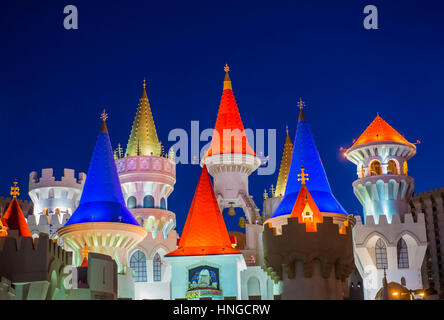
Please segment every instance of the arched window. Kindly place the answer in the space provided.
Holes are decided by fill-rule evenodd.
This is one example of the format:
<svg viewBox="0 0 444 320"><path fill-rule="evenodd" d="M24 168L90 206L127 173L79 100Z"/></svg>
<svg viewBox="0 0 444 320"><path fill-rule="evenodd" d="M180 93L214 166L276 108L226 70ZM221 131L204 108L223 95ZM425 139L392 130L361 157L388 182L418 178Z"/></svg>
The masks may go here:
<svg viewBox="0 0 444 320"><path fill-rule="evenodd" d="M380 162L377 160L375 160L371 162L370 167L370 175L380 175L382 174L382 170Z"/></svg>
<svg viewBox="0 0 444 320"><path fill-rule="evenodd" d="M397 164L395 160L392 159L388 161L387 173L390 174L398 175L399 173L398 174Z"/></svg>
<svg viewBox="0 0 444 320"><path fill-rule="evenodd" d="M160 204L160 208L162 209L166 209L166 202L165 198L161 198Z"/></svg>
<svg viewBox="0 0 444 320"><path fill-rule="evenodd" d="M260 282L257 278L253 276L248 279L247 283L248 295L248 299L251 300L259 300L261 299Z"/></svg>
<svg viewBox="0 0 444 320"><path fill-rule="evenodd" d="M161 259L159 254L157 253L156 253L153 260L153 281L161 281Z"/></svg>
<svg viewBox="0 0 444 320"><path fill-rule="evenodd" d="M375 251L376 255L376 265L377 269L386 269L388 268L387 257L386 246L382 239L380 238L379 238L376 243Z"/></svg>
<svg viewBox="0 0 444 320"><path fill-rule="evenodd" d="M399 268L409 268L408 254L408 250L406 242L401 238L398 242L397 247L398 267Z"/></svg>
<svg viewBox="0 0 444 320"><path fill-rule="evenodd" d="M143 207L146 208L154 208L154 197L150 195L146 195L143 200Z"/></svg>
<svg viewBox="0 0 444 320"><path fill-rule="evenodd" d="M130 196L127 200L127 208L130 209L136 208L137 202L135 197L134 196Z"/></svg>
<svg viewBox="0 0 444 320"><path fill-rule="evenodd" d="M406 282L405 277L401 277L401 285L406 286Z"/></svg>
<svg viewBox="0 0 444 320"><path fill-rule="evenodd" d="M131 257L130 262L130 266L133 271L134 271L135 275L135 282L146 282L147 280L146 261L146 257L145 255L142 251L138 250L134 252L134 253Z"/></svg>

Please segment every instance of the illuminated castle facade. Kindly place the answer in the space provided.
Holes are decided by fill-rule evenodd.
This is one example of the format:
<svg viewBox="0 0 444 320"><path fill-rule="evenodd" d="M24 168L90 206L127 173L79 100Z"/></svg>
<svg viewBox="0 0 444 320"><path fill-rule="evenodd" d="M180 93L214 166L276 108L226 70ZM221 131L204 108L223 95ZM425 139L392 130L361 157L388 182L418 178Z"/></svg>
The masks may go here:
<svg viewBox="0 0 444 320"><path fill-rule="evenodd" d="M421 268L427 246L427 241L424 214L418 211L414 218L410 211L409 203L414 190L414 179L409 176L407 162L416 154L416 146L408 141L378 115L363 133L345 153L346 157L357 166L358 179L353 184L353 189L356 196L362 204L364 213L364 222L360 217L356 217L357 223L353 229L356 265L359 272L364 281L364 295L366 299L374 299L379 289L386 270L388 281L393 281L411 289L422 289Z"/></svg>
<svg viewBox="0 0 444 320"><path fill-rule="evenodd" d="M410 143L378 116L352 147L346 151L346 157L358 166L358 180L353 183L354 193L362 203L365 219L348 214L333 194L301 101L295 138L292 142L287 131L276 187L265 191L262 215L249 192L249 178L262 163L249 143L234 95L227 65L212 142L200 161L202 170L181 236L176 231L176 214L169 209L169 198L176 183L176 167L174 150L165 153L157 135L145 82L126 149L112 147L104 113L87 175L66 168L62 179L56 180L51 169L43 169L40 178L35 171L30 174L29 193L34 205L33 213L26 221L12 189L13 200L0 221L0 299L210 299L219 300L322 299L337 300L349 298L348 279L356 267L364 281L365 299L375 299L383 281L398 282L411 289L422 289L421 269L427 242L424 217L419 200L413 199L414 214L409 204L413 191L413 179L407 175L407 161L416 153L416 146ZM234 208L242 208L245 232L228 232L222 211L234 212ZM21 274L34 267L39 271L38 276L25 280ZM35 258L35 265L19 266L36 255L40 249L43 258Z"/></svg>

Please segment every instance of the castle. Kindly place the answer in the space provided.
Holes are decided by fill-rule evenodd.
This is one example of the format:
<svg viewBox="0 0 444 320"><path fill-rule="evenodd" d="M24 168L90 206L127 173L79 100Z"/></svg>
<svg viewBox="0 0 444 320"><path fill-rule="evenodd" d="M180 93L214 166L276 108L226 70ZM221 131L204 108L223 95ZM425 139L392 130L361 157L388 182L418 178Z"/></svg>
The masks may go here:
<svg viewBox="0 0 444 320"><path fill-rule="evenodd" d="M87 174L66 168L60 181L55 178L52 169L43 169L41 175L31 171L29 182L29 195L33 204L32 214L23 215L16 197L19 192L11 191L13 198L0 223L0 299L163 299L264 300L321 299L340 300L353 298L353 277L362 278L364 299L377 299L387 280L415 291L414 297L422 296L433 272L441 289L443 282L438 269L424 269L424 257L434 262L441 258L440 247L427 248L427 243L434 234L426 224L424 210L429 218L442 214L442 189L439 194L413 196L414 180L408 174L407 162L416 154L416 146L409 142L378 115L361 136L345 153L346 158L357 166L358 179L353 184L353 190L363 207L363 218L349 214L334 196L301 100L295 138L292 142L287 131L276 187L264 193L262 214L249 192L249 176L261 166L261 160L249 143L235 98L227 65L212 142L200 161L201 173L182 233L176 231L176 214L168 209L168 198L174 190L176 179L176 166L174 149L166 153L159 140L144 80L142 91L126 149L111 146L105 110L101 116L101 124ZM245 215L245 234L227 230L222 211L227 208L231 211L239 207ZM23 278L31 273L16 266L29 258L36 261L21 268L37 268L30 278ZM424 197L440 203L439 209L428 204Z"/></svg>

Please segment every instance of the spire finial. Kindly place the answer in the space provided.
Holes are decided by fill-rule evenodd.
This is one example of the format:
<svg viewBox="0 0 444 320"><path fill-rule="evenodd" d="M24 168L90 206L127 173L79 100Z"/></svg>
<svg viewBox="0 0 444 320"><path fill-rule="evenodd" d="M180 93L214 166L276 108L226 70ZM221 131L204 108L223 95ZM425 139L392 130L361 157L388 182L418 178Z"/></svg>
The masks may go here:
<svg viewBox="0 0 444 320"><path fill-rule="evenodd" d="M305 185L305 182L309 180L308 176L309 175L304 173L305 170L303 166L301 166L301 173L297 175L301 178L298 178L298 181L301 181L301 184L304 185Z"/></svg>
<svg viewBox="0 0 444 320"><path fill-rule="evenodd" d="M286 133L288 137L288 125L286 125Z"/></svg>
<svg viewBox="0 0 444 320"><path fill-rule="evenodd" d="M14 199L20 194L19 191L20 190L18 186L16 185L18 184L16 180L15 179L13 183L14 185L15 186L11 187L10 195L13 196Z"/></svg>
<svg viewBox="0 0 444 320"><path fill-rule="evenodd" d="M100 118L103 120L101 121L106 121L108 117L108 114L106 113L106 109L103 109L103 111L100 116Z"/></svg>
<svg viewBox="0 0 444 320"><path fill-rule="evenodd" d="M300 111L298 121L305 120L306 120L306 119L303 108L304 108L305 104L301 97L300 98L300 99L298 103L298 104Z"/></svg>
<svg viewBox="0 0 444 320"><path fill-rule="evenodd" d="M143 89L146 89L146 79L144 76L143 85Z"/></svg>
<svg viewBox="0 0 444 320"><path fill-rule="evenodd" d="M223 90L229 89L232 90L231 80L229 76L229 72L230 68L229 68L228 64L225 64L224 71L226 72L224 80Z"/></svg>
<svg viewBox="0 0 444 320"><path fill-rule="evenodd" d="M107 126L106 125L106 121L108 117L108 113L107 115L105 108L99 117L102 119L102 125L100 131L101 132L108 132Z"/></svg>
<svg viewBox="0 0 444 320"><path fill-rule="evenodd" d="M298 104L301 111L302 109L303 111L304 104L305 106L304 102L300 96L300 99Z"/></svg>

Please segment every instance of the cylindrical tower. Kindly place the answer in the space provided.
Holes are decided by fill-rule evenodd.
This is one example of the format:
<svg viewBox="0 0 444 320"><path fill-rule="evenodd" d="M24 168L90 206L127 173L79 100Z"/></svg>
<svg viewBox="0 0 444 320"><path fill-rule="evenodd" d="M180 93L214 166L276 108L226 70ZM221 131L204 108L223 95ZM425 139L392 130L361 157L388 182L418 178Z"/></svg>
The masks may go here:
<svg viewBox="0 0 444 320"><path fill-rule="evenodd" d="M256 224L258 219L258 210L252 198L249 194L248 185L248 176L251 174L260 166L261 162L249 144L235 99L232 89L232 84L228 73L229 68L225 66L225 76L221 101L211 144L201 161L201 166L206 165L209 172L214 180L214 188L221 210L228 207L241 207L247 217L249 224Z"/></svg>
<svg viewBox="0 0 444 320"><path fill-rule="evenodd" d="M416 154L416 146L409 142L378 115L353 145L345 153L346 158L357 166L358 179L353 184L353 189L356 196L362 204L364 212L364 217L370 216L374 216L377 223L380 215L385 215L390 224L393 214L399 214L402 216L408 212L408 202L414 190L414 179L407 175L408 172L407 161Z"/></svg>
<svg viewBox="0 0 444 320"><path fill-rule="evenodd" d="M29 185L29 195L34 205L34 209L33 213L35 217L35 222L37 226L40 222L41 215L45 215L50 220L53 215L57 215L60 225L68 220L70 216L77 208L83 188L86 177L86 173L80 172L76 179L74 170L70 169L64 169L64 175L58 182L54 177L52 168L42 169L42 174L40 178L36 171L30 172Z"/></svg>

